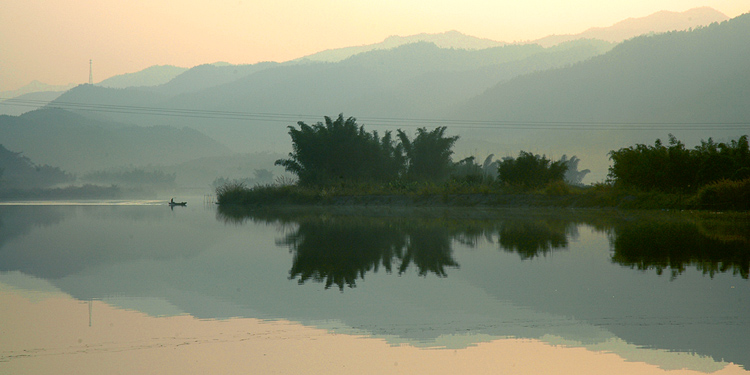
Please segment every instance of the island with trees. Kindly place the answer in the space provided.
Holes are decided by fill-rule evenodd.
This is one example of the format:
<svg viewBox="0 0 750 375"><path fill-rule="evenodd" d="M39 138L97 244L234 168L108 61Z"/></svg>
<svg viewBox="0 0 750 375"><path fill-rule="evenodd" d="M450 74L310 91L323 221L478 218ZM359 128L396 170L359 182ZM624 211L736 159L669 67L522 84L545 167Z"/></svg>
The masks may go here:
<svg viewBox="0 0 750 375"><path fill-rule="evenodd" d="M473 156L454 163L452 148L459 137L447 135L447 127L441 126L434 129L419 128L413 137L403 131L368 132L352 117L346 118L341 114L336 118L325 117L325 121L311 125L301 122L289 128L293 151L285 158L275 162L297 178L270 184L250 186L240 183L227 183L216 188L218 203L225 209L280 204L358 205L363 204L530 206L650 208L735 210L750 210L750 152L747 135L725 143L715 142L710 138L691 150L671 135L667 146L657 139L653 146L640 144L611 151L608 155L612 162L607 181L585 187L581 182L588 170L578 171L579 158L563 156L558 161L522 150L517 157L507 157L493 161L491 154L480 165Z"/></svg>

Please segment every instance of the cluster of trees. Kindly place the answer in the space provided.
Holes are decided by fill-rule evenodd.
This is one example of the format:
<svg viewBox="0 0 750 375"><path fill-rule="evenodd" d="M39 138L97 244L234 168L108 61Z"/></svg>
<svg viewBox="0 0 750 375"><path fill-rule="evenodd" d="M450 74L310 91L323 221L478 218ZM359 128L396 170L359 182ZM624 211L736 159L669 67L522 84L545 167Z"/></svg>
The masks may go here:
<svg viewBox="0 0 750 375"><path fill-rule="evenodd" d="M711 138L692 149L687 148L670 133L668 146L663 144L658 138L652 147L642 144L609 152L613 163L609 171L609 177L615 184L647 190L656 190L668 192L693 192L710 183L722 180L737 181L750 178L750 152L747 135L726 143L716 143Z"/></svg>
<svg viewBox="0 0 750 375"><path fill-rule="evenodd" d="M398 142L388 130L381 138L376 130L371 133L366 132L363 126L358 125L354 116L345 120L341 113L335 120L325 116L325 123L319 122L313 125L298 122L299 129L290 125L289 130L293 145L293 150L288 159L278 159L275 164L283 166L286 170L296 175L301 185L320 185L346 181L386 182L402 178L414 180L440 180L448 177L452 163L451 158L453 145L458 137L445 137L445 127L439 127L431 131L421 128L417 130L417 135L413 140L401 130L397 131Z"/></svg>
<svg viewBox="0 0 750 375"><path fill-rule="evenodd" d="M589 171L577 171L578 160L575 156L570 159L564 156L556 162L542 156L522 151L518 158L505 158L501 161L492 161L493 155L488 156L481 165L476 163L473 156L454 163L451 158L453 147L459 136L446 136L446 127L438 127L430 131L425 128L418 128L414 139L401 130L397 130L395 140L391 132L385 132L381 138L376 130L371 133L365 131L363 126L358 125L352 116L345 120L342 113L334 120L326 116L325 121L312 125L298 122L299 129L290 125L289 132L292 139L293 150L288 159L280 159L275 162L297 176L301 185L324 185L337 182L390 182L395 180L437 182L444 181L451 177L465 181L480 183L497 181L501 183L529 188L535 188L548 183L567 179L569 183L580 184L582 179Z"/></svg>
<svg viewBox="0 0 750 375"><path fill-rule="evenodd" d="M527 188L537 187L555 181L559 181L563 180L568 167L563 159L554 162L544 156L536 155L522 150L517 158L505 158L500 164L498 168L498 176L499 180L514 185L518 185Z"/></svg>

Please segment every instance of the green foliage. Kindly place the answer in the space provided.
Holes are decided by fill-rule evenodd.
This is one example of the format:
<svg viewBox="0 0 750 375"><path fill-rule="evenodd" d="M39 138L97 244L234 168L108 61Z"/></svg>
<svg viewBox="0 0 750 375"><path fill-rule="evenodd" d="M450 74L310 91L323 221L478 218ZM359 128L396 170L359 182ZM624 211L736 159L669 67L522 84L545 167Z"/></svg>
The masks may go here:
<svg viewBox="0 0 750 375"><path fill-rule="evenodd" d="M618 185L648 190L671 191L694 191L707 184L722 179L736 180L750 177L750 154L747 135L729 143L715 143L710 139L692 150L687 149L684 144L670 134L669 146L664 146L658 138L653 146L647 146L642 144L610 152L610 159L614 162L609 171L609 178Z"/></svg>
<svg viewBox="0 0 750 375"><path fill-rule="evenodd" d="M241 204L246 203L243 197L247 191L247 189L243 183L234 181L233 182L229 182L217 187L216 189L217 203L220 204L232 203L233 204Z"/></svg>
<svg viewBox="0 0 750 375"><path fill-rule="evenodd" d="M561 160L553 162L545 156L536 155L529 152L521 151L518 158L507 158L503 159L498 168L498 180L507 184L521 187L525 189L536 188L551 182L563 180L566 171L568 167L565 160Z"/></svg>
<svg viewBox="0 0 750 375"><path fill-rule="evenodd" d="M750 210L750 177L743 180L735 181L725 179L709 184L700 189L696 195L695 201L699 208L719 210Z"/></svg>
<svg viewBox="0 0 750 375"><path fill-rule="evenodd" d="M449 177L452 165L451 156L453 153L452 148L459 136L445 137L446 127L439 127L431 131L427 131L425 127L417 129L417 135L412 141L404 132L399 129L397 133L406 157L406 170L405 177L410 180L421 181L443 181Z"/></svg>
<svg viewBox="0 0 750 375"><path fill-rule="evenodd" d="M739 233L721 238L717 238L713 230L706 231L700 227L709 222L699 219L695 222L678 220L656 220L645 218L641 220L631 220L620 222L614 228L615 234L612 238L612 262L640 270L654 270L661 276L666 270L672 279L685 272L688 266L694 266L704 274L713 277L719 273L730 272L747 280L750 273L750 256L748 255L746 238L740 232L744 229L742 224L732 223L732 228Z"/></svg>
<svg viewBox="0 0 750 375"><path fill-rule="evenodd" d="M452 165L452 148L458 137L445 137L446 127L439 127L431 131L419 127L416 136L412 141L408 135L399 129L397 143L392 137L390 132L386 132L382 138L375 132L369 133L356 123L356 119L352 117L345 119L341 113L335 121L325 116L325 123L320 122L311 126L298 121L299 129L290 126L289 131L293 145L293 150L288 159L280 159L275 162L297 176L302 186L316 186L346 183L375 182L391 182L402 178L412 181L442 181L448 178Z"/></svg>
<svg viewBox="0 0 750 375"><path fill-rule="evenodd" d="M234 181L221 186L216 189L217 204L224 206L251 206L267 204L310 204L318 202L326 196L325 190L314 189L293 185L275 185L271 184L263 185L256 185L250 188L246 187L243 183Z"/></svg>
<svg viewBox="0 0 750 375"><path fill-rule="evenodd" d="M560 196L567 195L571 194L571 190L569 186L565 181L561 180L556 180L549 183L544 186L544 194L552 196Z"/></svg>
<svg viewBox="0 0 750 375"><path fill-rule="evenodd" d="M743 135L739 139L730 141L729 143L715 143L711 138L706 142L701 140L701 145L697 146L694 151L698 156L699 163L696 172L696 177L698 184L702 185L723 179L740 180L750 178L750 148L747 135Z"/></svg>
<svg viewBox="0 0 750 375"><path fill-rule="evenodd" d="M278 159L275 164L283 166L287 171L297 175L301 185L323 185L341 181L385 181L397 178L403 165L400 148L394 145L390 131L380 138L377 132L367 133L362 126L357 125L355 118L351 117L345 120L342 113L335 121L325 116L325 124L320 122L311 126L298 121L299 130L291 125L289 131L293 145L293 152L289 154L290 159Z"/></svg>

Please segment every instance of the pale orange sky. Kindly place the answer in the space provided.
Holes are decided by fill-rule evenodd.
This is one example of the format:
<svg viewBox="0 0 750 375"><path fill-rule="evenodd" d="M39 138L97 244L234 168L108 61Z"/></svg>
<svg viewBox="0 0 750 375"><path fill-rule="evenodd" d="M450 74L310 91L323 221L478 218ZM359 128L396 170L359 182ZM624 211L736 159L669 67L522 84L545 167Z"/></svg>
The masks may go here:
<svg viewBox="0 0 750 375"><path fill-rule="evenodd" d="M661 10L682 11L701 6L710 6L733 18L750 10L748 0L612 0L608 1L574 0L559 1L545 0L508 1L486 0L152 0L0 0L0 91L14 90L35 80L50 84L84 83L88 81L89 59L94 60L94 82L100 81L114 75L138 71L153 65L173 65L187 67L220 61L238 64L265 61L285 61L327 49L376 43L391 35L408 35L456 30L473 36L508 42L536 39L551 34L577 33L596 26L608 26L629 17L642 17Z"/></svg>

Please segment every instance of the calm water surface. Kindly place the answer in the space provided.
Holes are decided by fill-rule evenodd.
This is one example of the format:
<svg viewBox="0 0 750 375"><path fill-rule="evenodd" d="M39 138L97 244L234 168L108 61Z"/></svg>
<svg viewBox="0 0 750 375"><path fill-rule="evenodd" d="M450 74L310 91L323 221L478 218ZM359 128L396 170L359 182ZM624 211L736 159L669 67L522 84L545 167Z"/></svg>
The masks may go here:
<svg viewBox="0 0 750 375"><path fill-rule="evenodd" d="M204 321L237 321L238 317L296 323L346 337L374 338L394 348L413 347L423 350L461 351L504 340L532 340L563 348L584 348L587 352L615 354L628 363L645 363L665 370L686 369L707 373L726 371L743 374L750 366L750 282L750 220L741 215L616 212L449 209L306 209L275 211L223 212L197 202L171 209L158 201L95 202L85 205L0 205L0 275L1 321L34 321L29 312L43 300L65 296L84 306L89 328L97 325L104 308L141 314L165 325L175 317L192 317ZM6 329L0 339L0 367L31 363L40 351L56 349L56 359L79 354L43 337L33 344L24 344L23 333ZM138 353L132 340L118 346ZM52 327L69 324L62 313ZM12 308L28 300L30 310Z"/></svg>

